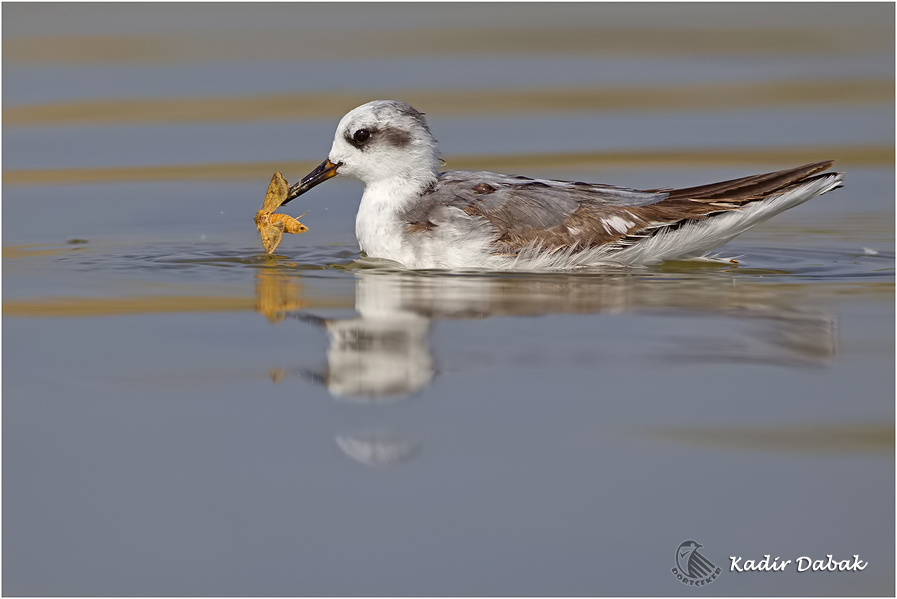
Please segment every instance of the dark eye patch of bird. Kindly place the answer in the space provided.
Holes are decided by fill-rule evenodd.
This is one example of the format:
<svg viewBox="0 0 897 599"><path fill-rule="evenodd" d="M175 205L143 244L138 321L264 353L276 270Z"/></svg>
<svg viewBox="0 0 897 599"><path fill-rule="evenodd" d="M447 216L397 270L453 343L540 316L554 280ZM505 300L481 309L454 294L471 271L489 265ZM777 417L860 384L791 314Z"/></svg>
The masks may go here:
<svg viewBox="0 0 897 599"><path fill-rule="evenodd" d="M377 132L385 144L398 148L406 147L411 141L411 135L406 131L402 129L394 127L384 127Z"/></svg>
<svg viewBox="0 0 897 599"><path fill-rule="evenodd" d="M383 144L397 148L401 148L407 146L411 141L411 135L406 131L396 127L384 126L382 127L366 127L353 131L346 131L344 137L347 142L357 149L364 151L374 145ZM358 135L359 131L366 131L367 135Z"/></svg>

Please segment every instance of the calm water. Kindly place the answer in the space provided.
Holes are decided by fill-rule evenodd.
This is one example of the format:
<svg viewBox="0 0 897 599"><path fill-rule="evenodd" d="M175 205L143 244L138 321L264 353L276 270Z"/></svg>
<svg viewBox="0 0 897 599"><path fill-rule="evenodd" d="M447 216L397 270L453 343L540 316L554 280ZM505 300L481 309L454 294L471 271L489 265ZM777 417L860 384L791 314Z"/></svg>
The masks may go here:
<svg viewBox="0 0 897 599"><path fill-rule="evenodd" d="M888 4L764 5L155 5L3 4L3 594L15 595L894 595L894 7ZM426 112L450 168L477 168L641 187L687 186L834 157L847 176L845 187L780 216L723 248L738 264L669 263L654 268L559 274L400 272L359 258L353 228L361 184L337 179L288 206L311 230L285 239L275 257L263 255L251 220L275 168L294 182L327 155L336 122L347 109L376 97L407 99ZM723 571L708 590L686 587L672 574L677 546L690 538ZM868 561L863 572L797 572L797 557L827 558ZM731 555L759 561L766 554L792 562L784 572L729 572Z"/></svg>

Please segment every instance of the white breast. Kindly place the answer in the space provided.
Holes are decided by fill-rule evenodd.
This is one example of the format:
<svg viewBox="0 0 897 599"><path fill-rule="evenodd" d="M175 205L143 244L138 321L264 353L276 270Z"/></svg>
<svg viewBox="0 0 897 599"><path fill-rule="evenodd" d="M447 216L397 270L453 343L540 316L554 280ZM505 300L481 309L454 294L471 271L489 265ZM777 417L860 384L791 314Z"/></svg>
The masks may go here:
<svg viewBox="0 0 897 599"><path fill-rule="evenodd" d="M407 265L408 258L406 245L403 241L406 231L400 215L417 196L416 190L409 189L407 185L401 185L393 178L366 185L356 218L356 236L360 246L369 256L397 261Z"/></svg>

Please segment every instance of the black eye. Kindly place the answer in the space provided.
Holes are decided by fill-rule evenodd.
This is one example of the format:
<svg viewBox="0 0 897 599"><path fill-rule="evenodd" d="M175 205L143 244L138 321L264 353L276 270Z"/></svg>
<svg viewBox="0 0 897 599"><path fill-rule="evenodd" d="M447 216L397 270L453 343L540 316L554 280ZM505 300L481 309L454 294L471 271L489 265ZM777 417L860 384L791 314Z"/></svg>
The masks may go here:
<svg viewBox="0 0 897 599"><path fill-rule="evenodd" d="M356 142L361 143L367 142L371 135L370 131L366 129L359 129L354 133L353 138Z"/></svg>

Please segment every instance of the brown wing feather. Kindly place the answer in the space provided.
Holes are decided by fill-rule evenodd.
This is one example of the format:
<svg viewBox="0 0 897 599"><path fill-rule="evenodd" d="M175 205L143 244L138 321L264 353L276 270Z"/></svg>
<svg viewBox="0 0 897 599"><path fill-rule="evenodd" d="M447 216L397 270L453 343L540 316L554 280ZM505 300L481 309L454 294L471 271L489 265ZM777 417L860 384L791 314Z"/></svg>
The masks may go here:
<svg viewBox="0 0 897 599"><path fill-rule="evenodd" d="M674 227L687 221L704 219L719 213L735 210L748 203L761 200L794 185L803 183L832 166L833 161L824 161L795 168L678 190L660 189L642 191L564 182L562 187L553 187L541 181L483 173L468 173L464 180L459 173L451 186L439 187L405 216L410 232L423 233L437 226L430 217L436 208L451 206L489 222L496 231L495 246L499 253L514 254L529 246L538 245L546 249L583 249L609 244L626 244L661 228ZM489 176L489 183L479 181L473 175Z"/></svg>
<svg viewBox="0 0 897 599"><path fill-rule="evenodd" d="M755 175L722 182L670 191L669 199L713 200L719 198L736 201L767 195L797 182L801 182L811 176L826 170L832 166L835 161L823 161L789 169L768 173Z"/></svg>
<svg viewBox="0 0 897 599"><path fill-rule="evenodd" d="M700 186L669 191L669 197L652 205L602 209L599 214L593 215L600 221L607 221L609 216L617 216L633 223L626 232L616 236L609 242L618 243L643 237L661 228L674 227L687 221L700 220L725 212L736 210L749 203L762 200L796 185L805 183L832 166L835 161L824 161L789 169Z"/></svg>

